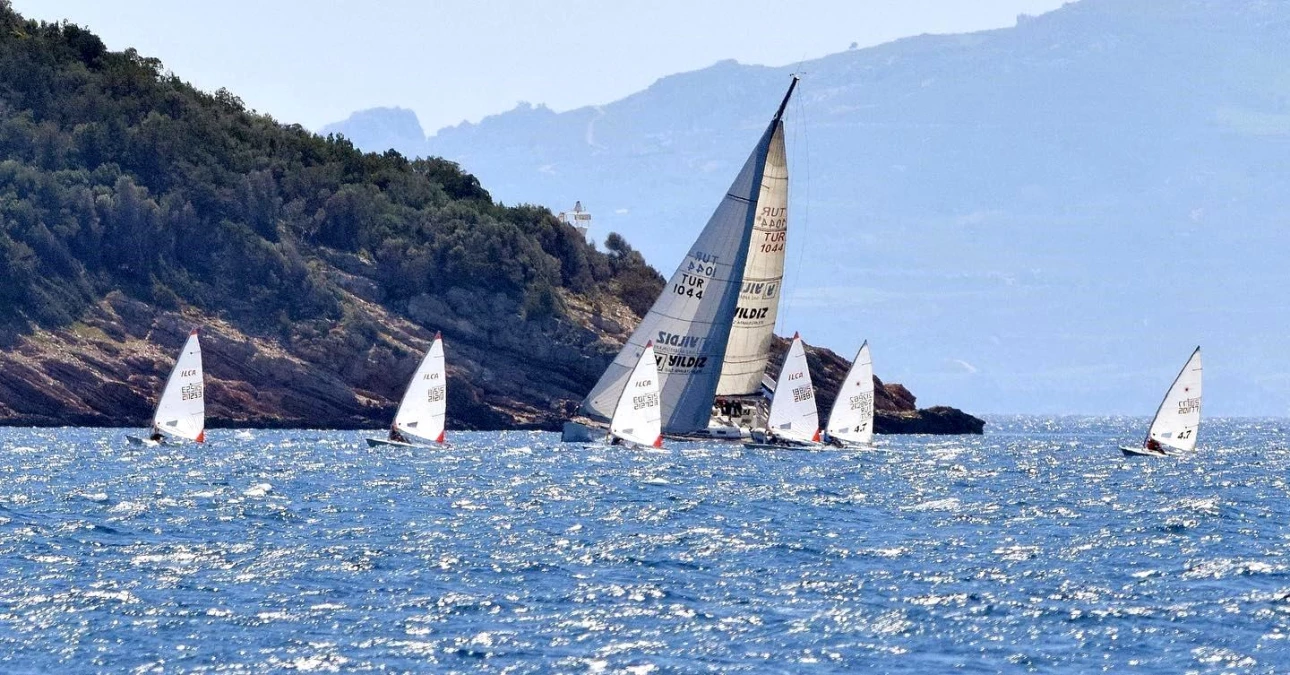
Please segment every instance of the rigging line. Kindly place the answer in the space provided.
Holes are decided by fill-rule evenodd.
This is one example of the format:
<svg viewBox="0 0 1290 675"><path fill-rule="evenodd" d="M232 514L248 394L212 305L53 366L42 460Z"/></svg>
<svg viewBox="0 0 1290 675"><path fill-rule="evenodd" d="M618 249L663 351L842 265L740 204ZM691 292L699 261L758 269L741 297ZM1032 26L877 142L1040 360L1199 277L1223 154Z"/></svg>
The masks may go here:
<svg viewBox="0 0 1290 675"><path fill-rule="evenodd" d="M794 266L792 292L788 298L789 312L785 312L786 316L792 311L797 302L802 263L809 238L809 206L811 201L810 180L809 122L807 118L804 97L799 96L795 102L795 108L801 139L801 154L805 168L805 178L803 188L802 224L799 228L802 233L801 242L797 248L797 260Z"/></svg>

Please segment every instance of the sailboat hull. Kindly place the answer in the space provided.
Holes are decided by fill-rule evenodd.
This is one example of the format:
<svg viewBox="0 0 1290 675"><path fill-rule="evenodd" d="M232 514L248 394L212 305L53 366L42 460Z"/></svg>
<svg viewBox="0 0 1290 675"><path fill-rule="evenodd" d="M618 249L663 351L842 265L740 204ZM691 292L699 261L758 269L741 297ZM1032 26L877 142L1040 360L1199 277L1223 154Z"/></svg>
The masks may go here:
<svg viewBox="0 0 1290 675"><path fill-rule="evenodd" d="M1143 447L1137 446L1127 446L1121 445L1120 449L1125 456L1136 457L1167 457L1171 455L1162 451L1157 451L1149 450Z"/></svg>
<svg viewBox="0 0 1290 675"><path fill-rule="evenodd" d="M574 421L567 421L563 424L561 441L567 443L593 443L602 440L607 433L607 429L598 429L588 424Z"/></svg>
<svg viewBox="0 0 1290 675"><path fill-rule="evenodd" d="M156 447L160 445L160 443L150 439L142 438L130 435L126 435L127 444L132 446L149 447Z"/></svg>
<svg viewBox="0 0 1290 675"><path fill-rule="evenodd" d="M792 450L815 451L828 449L829 446L819 443L813 443L793 441L782 443L748 442L743 444L743 448L750 449L785 450Z"/></svg>

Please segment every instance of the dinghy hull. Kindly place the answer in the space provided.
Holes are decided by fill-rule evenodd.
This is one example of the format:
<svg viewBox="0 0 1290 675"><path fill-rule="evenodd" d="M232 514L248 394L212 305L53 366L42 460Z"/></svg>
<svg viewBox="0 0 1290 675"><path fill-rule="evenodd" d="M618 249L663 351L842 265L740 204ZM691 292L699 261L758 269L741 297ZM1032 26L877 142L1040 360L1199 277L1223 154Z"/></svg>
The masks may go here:
<svg viewBox="0 0 1290 675"><path fill-rule="evenodd" d="M398 447L413 448L418 446L412 444L396 441L384 438L380 438L368 437L366 440L369 447L393 446Z"/></svg>
<svg viewBox="0 0 1290 675"><path fill-rule="evenodd" d="M160 445L159 442L149 439L142 438L130 435L126 435L127 444L132 446L149 447L155 447Z"/></svg>
<svg viewBox="0 0 1290 675"><path fill-rule="evenodd" d="M1125 456L1136 457L1166 457L1171 456L1162 451L1157 451L1149 450L1144 447L1136 446L1125 446L1121 445L1120 449Z"/></svg>

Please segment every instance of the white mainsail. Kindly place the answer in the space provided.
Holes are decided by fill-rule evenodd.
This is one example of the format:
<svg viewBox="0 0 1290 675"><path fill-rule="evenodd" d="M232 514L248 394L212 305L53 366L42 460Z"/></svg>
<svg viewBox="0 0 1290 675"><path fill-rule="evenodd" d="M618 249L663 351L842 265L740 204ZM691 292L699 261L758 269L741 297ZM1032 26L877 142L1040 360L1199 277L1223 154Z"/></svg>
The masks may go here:
<svg viewBox="0 0 1290 675"><path fill-rule="evenodd" d="M772 134L755 210L755 221L738 303L716 392L718 396L746 396L760 393L764 373L769 359L783 279L787 229L788 191L788 174L783 127L780 123Z"/></svg>
<svg viewBox="0 0 1290 675"><path fill-rule="evenodd" d="M641 352L647 343L653 341L659 373L662 430L669 434L693 434L706 431L737 305L756 215L754 211L772 139L782 125L781 118L793 88L792 84L787 95L713 215L655 302L580 407L587 416L608 422Z"/></svg>
<svg viewBox="0 0 1290 675"><path fill-rule="evenodd" d="M198 332L194 329L185 343L165 385L154 414L152 425L154 431L171 436L204 443L204 384L201 353Z"/></svg>
<svg viewBox="0 0 1290 675"><path fill-rule="evenodd" d="M646 345L620 397L610 425L610 434L618 438L636 444L662 448L661 423L661 401L658 386L658 373L654 349L652 342Z"/></svg>
<svg viewBox="0 0 1290 675"><path fill-rule="evenodd" d="M390 440L398 440L397 435L401 434L421 441L443 443L445 438L446 400L446 378L444 348L441 334L436 333L434 340L412 377L402 399L394 420Z"/></svg>
<svg viewBox="0 0 1290 675"><path fill-rule="evenodd" d="M771 404L767 425L768 431L782 438L799 441L819 442L820 432L813 387L802 342L799 335L795 334L780 372Z"/></svg>
<svg viewBox="0 0 1290 675"><path fill-rule="evenodd" d="M832 407L826 427L828 438L856 444L867 444L872 442L873 434L874 400L874 383L872 362L869 348L866 340L861 346L845 378Z"/></svg>
<svg viewBox="0 0 1290 675"><path fill-rule="evenodd" d="M1200 347L1197 347L1169 389L1157 412L1148 432L1148 439L1179 450L1190 451L1195 448L1201 412L1202 367Z"/></svg>

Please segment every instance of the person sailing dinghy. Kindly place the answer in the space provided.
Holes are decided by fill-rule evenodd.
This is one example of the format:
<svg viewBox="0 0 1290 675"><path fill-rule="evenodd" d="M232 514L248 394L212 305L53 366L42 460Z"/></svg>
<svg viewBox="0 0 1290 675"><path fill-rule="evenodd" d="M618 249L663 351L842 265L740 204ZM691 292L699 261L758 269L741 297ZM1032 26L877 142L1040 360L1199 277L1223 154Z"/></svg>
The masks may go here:
<svg viewBox="0 0 1290 675"><path fill-rule="evenodd" d="M795 333L777 380L765 429L752 431L752 442L743 444L748 448L804 448L821 447L821 435L813 388L803 344L799 334Z"/></svg>
<svg viewBox="0 0 1290 675"><path fill-rule="evenodd" d="M873 440L874 396L874 381L871 354L866 340L854 359L835 400L826 425L825 442L840 447L862 447L871 445Z"/></svg>
<svg viewBox="0 0 1290 675"><path fill-rule="evenodd" d="M609 439L611 444L625 443L660 448L663 444L661 425L661 402L658 386L658 373L653 342L648 342L639 359L617 404L610 426Z"/></svg>
<svg viewBox="0 0 1290 675"><path fill-rule="evenodd" d="M588 442L596 440L592 428L605 429L635 366L638 355L648 342L653 342L659 373L662 433L671 437L707 438L713 404L736 313L756 217L755 209L773 140L782 134L782 116L798 79L794 78L779 108L711 218L655 302L579 408L579 416L565 424L563 438L565 442Z"/></svg>
<svg viewBox="0 0 1290 675"><path fill-rule="evenodd" d="M198 331L193 329L181 350L179 356L168 377L154 412L150 434L145 438L127 435L127 441L134 445L158 446L172 440L187 440L199 443L204 443L204 380Z"/></svg>
<svg viewBox="0 0 1290 675"><path fill-rule="evenodd" d="M1201 412L1202 368L1201 354L1199 345L1191 355L1166 394L1149 428L1147 436L1141 447L1124 445L1119 447L1126 456L1167 456L1171 454L1168 450L1189 451L1194 450L1196 444Z"/></svg>
<svg viewBox="0 0 1290 675"><path fill-rule="evenodd" d="M383 438L370 437L366 439L369 446L391 446L412 447L445 442L446 396L446 375L444 349L441 333L436 333L434 340L411 378L403 396L387 437Z"/></svg>

